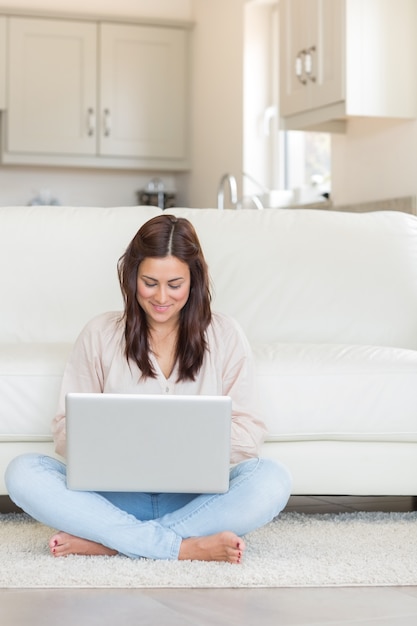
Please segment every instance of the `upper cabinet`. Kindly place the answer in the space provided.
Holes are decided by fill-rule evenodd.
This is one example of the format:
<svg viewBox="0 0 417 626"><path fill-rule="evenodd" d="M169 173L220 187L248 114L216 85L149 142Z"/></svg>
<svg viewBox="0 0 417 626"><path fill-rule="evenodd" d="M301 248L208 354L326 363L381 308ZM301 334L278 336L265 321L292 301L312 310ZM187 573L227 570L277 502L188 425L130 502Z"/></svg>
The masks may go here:
<svg viewBox="0 0 417 626"><path fill-rule="evenodd" d="M11 153L63 155L94 155L96 150L96 100L97 96L96 53L96 28L94 24L68 21L11 18L9 22L8 79L8 97L6 123L6 150Z"/></svg>
<svg viewBox="0 0 417 626"><path fill-rule="evenodd" d="M364 116L402 118L413 118L417 116L417 84L412 78L417 68L415 26L417 22L417 3L412 0L346 0L280 0L280 47L281 69L280 92L280 114L283 120L283 128L288 129L343 131L346 119L351 116Z"/></svg>
<svg viewBox="0 0 417 626"><path fill-rule="evenodd" d="M2 162L36 164L136 168L150 168L178 170L187 168L187 32L185 28L115 23L100 23L78 20L9 17L8 78L7 112L3 120Z"/></svg>
<svg viewBox="0 0 417 626"><path fill-rule="evenodd" d="M109 156L113 155L134 157L146 155L151 158L186 159L185 101L186 87L186 43L183 31L177 29L103 24L100 28L100 114L101 118L100 153Z"/></svg>

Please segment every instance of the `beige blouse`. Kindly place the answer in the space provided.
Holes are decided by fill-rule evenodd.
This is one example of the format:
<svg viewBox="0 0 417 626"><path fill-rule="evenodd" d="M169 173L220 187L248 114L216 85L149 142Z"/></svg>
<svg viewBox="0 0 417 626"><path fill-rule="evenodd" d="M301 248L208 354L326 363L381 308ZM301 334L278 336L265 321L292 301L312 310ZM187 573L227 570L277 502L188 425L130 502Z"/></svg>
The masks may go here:
<svg viewBox="0 0 417 626"><path fill-rule="evenodd" d="M263 421L258 414L252 356L248 342L242 330L232 318L213 312L212 321L206 332L208 346L203 363L195 381L177 382L177 366L167 380L162 373L155 358L151 357L157 377L142 379L140 370L134 362L127 361L124 352L124 325L121 312L108 312L94 318L85 326L73 347L63 377L58 411L51 425L57 453L65 457L65 397L68 392L90 392L195 395L229 395L232 399L231 463L236 463L258 455L266 432Z"/></svg>

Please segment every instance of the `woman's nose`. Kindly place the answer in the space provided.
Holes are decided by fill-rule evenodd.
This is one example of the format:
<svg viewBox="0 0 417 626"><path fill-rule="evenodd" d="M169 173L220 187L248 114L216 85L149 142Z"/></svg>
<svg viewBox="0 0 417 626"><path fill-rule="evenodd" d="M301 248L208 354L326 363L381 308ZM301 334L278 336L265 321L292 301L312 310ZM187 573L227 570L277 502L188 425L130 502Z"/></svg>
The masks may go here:
<svg viewBox="0 0 417 626"><path fill-rule="evenodd" d="M157 293L157 301L161 304L163 304L166 300L166 288L163 286L159 286Z"/></svg>

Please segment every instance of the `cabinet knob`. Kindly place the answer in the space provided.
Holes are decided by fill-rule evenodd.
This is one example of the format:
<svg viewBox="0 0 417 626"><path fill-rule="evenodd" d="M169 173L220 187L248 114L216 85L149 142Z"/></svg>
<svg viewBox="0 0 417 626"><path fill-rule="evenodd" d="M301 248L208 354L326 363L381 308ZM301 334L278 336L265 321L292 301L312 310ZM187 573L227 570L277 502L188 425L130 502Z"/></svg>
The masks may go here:
<svg viewBox="0 0 417 626"><path fill-rule="evenodd" d="M308 77L309 81L316 82L316 77L313 73L313 60L314 56L313 56L316 51L316 46L312 46L306 50L305 53L304 62L304 66L305 72Z"/></svg>
<svg viewBox="0 0 417 626"><path fill-rule="evenodd" d="M305 57L308 51L302 50L296 55L295 66L295 73L298 79L301 84L306 85L307 81L304 74L305 70Z"/></svg>
<svg viewBox="0 0 417 626"><path fill-rule="evenodd" d="M90 137L94 135L95 131L95 116L94 109L90 107L87 111L87 133Z"/></svg>
<svg viewBox="0 0 417 626"><path fill-rule="evenodd" d="M103 112L103 129L104 135L105 137L109 137L111 133L111 114L109 109L105 108Z"/></svg>

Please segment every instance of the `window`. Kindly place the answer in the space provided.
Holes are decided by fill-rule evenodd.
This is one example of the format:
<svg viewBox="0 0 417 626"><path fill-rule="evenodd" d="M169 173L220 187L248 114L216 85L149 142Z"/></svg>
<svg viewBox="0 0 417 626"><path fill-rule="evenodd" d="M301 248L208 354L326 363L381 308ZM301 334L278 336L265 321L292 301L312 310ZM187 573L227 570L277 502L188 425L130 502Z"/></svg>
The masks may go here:
<svg viewBox="0 0 417 626"><path fill-rule="evenodd" d="M254 0L246 3L245 12L244 102L244 136L243 184L244 196L250 200L254 195L259 196L265 206L285 206L289 204L308 204L323 200L323 194L330 194L331 186L331 147L330 134L325 133L279 130L279 20L278 2Z"/></svg>
<svg viewBox="0 0 417 626"><path fill-rule="evenodd" d="M285 189L294 190L294 200L295 204L314 202L330 195L331 181L331 149L330 134L326 133L294 131L280 131L281 155L282 164L281 171L281 186Z"/></svg>

